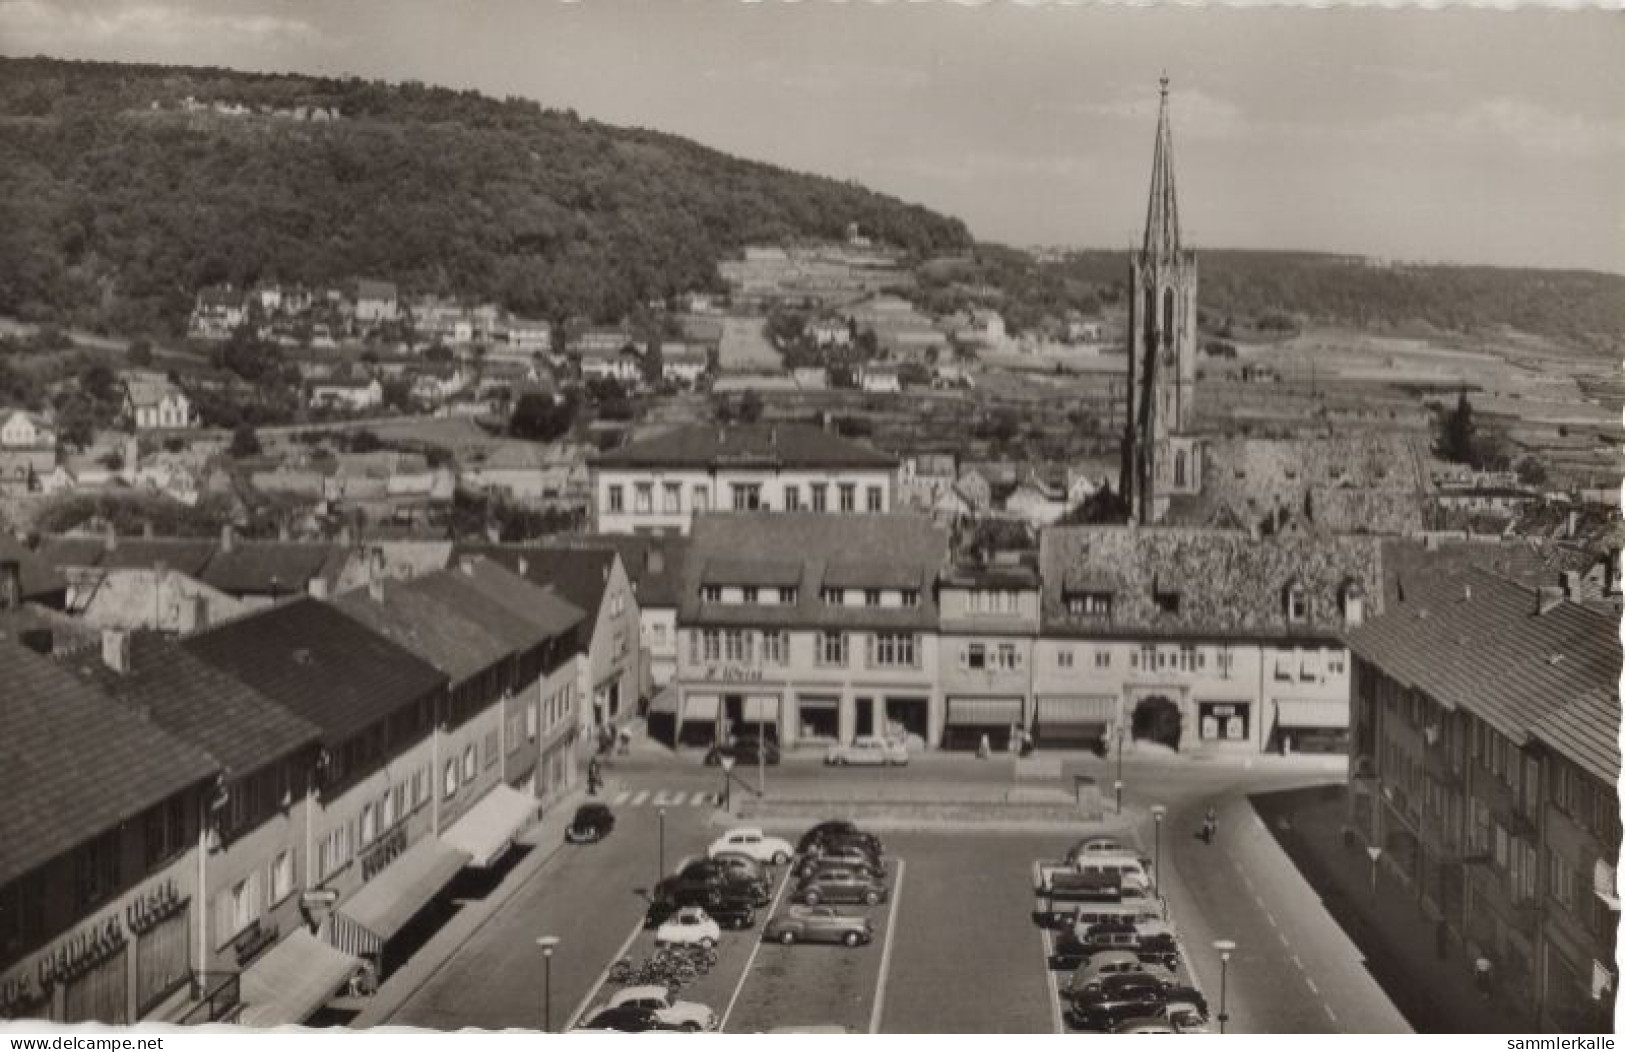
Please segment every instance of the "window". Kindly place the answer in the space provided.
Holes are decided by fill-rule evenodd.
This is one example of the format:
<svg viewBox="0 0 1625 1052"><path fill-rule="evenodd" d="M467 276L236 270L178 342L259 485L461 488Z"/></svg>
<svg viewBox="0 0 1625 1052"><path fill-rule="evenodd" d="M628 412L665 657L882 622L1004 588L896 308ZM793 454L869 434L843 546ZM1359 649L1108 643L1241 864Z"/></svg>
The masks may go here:
<svg viewBox="0 0 1625 1052"><path fill-rule="evenodd" d="M734 484L732 488L732 508L736 511L756 510L761 507L760 492L761 487L757 484Z"/></svg>
<svg viewBox="0 0 1625 1052"><path fill-rule="evenodd" d="M650 514L653 509L653 483L642 482L635 485L634 502L634 514Z"/></svg>
<svg viewBox="0 0 1625 1052"><path fill-rule="evenodd" d="M225 925L225 935L227 939L237 936L255 922L260 914L260 897L259 874L254 872L232 887L226 895L225 915L219 918Z"/></svg>
<svg viewBox="0 0 1625 1052"><path fill-rule="evenodd" d="M663 484L662 491L662 511L666 513L679 513L681 509L681 483L668 482Z"/></svg>
<svg viewBox="0 0 1625 1052"><path fill-rule="evenodd" d="M911 634L881 633L873 637L873 662L876 667L913 667L916 663L916 648L915 637Z"/></svg>
<svg viewBox="0 0 1625 1052"><path fill-rule="evenodd" d="M364 805L361 813L360 828L360 844L364 847L372 842L377 837L376 813L373 804Z"/></svg>
<svg viewBox="0 0 1625 1052"><path fill-rule="evenodd" d="M778 591L778 598L780 605L795 605L798 601L798 589L794 587L781 587Z"/></svg>
<svg viewBox="0 0 1625 1052"><path fill-rule="evenodd" d="M449 799L456 793L458 786L458 765L454 758L446 762L444 775L443 798Z"/></svg>
<svg viewBox="0 0 1625 1052"><path fill-rule="evenodd" d="M321 875L321 879L325 880L348 864L350 860L350 830L348 824L342 824L330 831L326 838L318 845L318 871Z"/></svg>
<svg viewBox="0 0 1625 1052"><path fill-rule="evenodd" d="M839 511L843 513L853 513L856 508L856 485L849 483L842 483L838 485L839 495Z"/></svg>
<svg viewBox="0 0 1625 1052"><path fill-rule="evenodd" d="M1094 592L1070 594L1066 599L1068 613L1074 616L1101 617L1109 617L1111 613L1112 597L1110 593Z"/></svg>
<svg viewBox="0 0 1625 1052"><path fill-rule="evenodd" d="M1157 650L1155 646L1149 645L1141 645L1138 650L1138 666L1141 671L1154 671L1157 667Z"/></svg>
<svg viewBox="0 0 1625 1052"><path fill-rule="evenodd" d="M820 633L819 641L819 664L829 666L845 666L848 661L846 636L842 632L830 631Z"/></svg>
<svg viewBox="0 0 1625 1052"><path fill-rule="evenodd" d="M919 604L919 592L915 589L905 589L900 592L901 605L906 608L916 608Z"/></svg>
<svg viewBox="0 0 1625 1052"><path fill-rule="evenodd" d="M185 847L188 841L186 807L184 799L176 798L147 812L144 824L145 839L144 846L145 862L149 868L176 854ZM270 772L251 783L245 782L239 784L235 795L268 797L275 798L273 781L277 772ZM262 813L272 807L263 799L253 800L255 812Z"/></svg>
<svg viewBox="0 0 1625 1052"><path fill-rule="evenodd" d="M801 496L799 486L789 485L784 488L784 510L788 512L801 511Z"/></svg>
<svg viewBox="0 0 1625 1052"><path fill-rule="evenodd" d="M788 663L788 633L781 630L764 632L762 636L762 659L765 664L784 665Z"/></svg>
<svg viewBox="0 0 1625 1052"><path fill-rule="evenodd" d="M494 765L500 757L500 736L497 730L493 729L486 734L484 742L484 766L488 768Z"/></svg>
<svg viewBox="0 0 1625 1052"><path fill-rule="evenodd" d="M1299 623L1308 619L1310 611L1309 599L1304 589L1300 584L1295 583L1288 587L1286 598L1286 609L1288 621L1292 623Z"/></svg>
<svg viewBox="0 0 1625 1052"><path fill-rule="evenodd" d="M700 642L701 652L701 660L708 662L715 662L721 659L721 633L714 629L708 629L695 633Z"/></svg>
<svg viewBox="0 0 1625 1052"><path fill-rule="evenodd" d="M1317 649L1303 649L1301 653L1299 679L1304 682L1314 682L1320 679L1320 655Z"/></svg>
<svg viewBox="0 0 1625 1052"><path fill-rule="evenodd" d="M986 646L981 643L969 643L963 653L965 667L976 670L985 669L987 665L987 659Z"/></svg>
<svg viewBox="0 0 1625 1052"><path fill-rule="evenodd" d="M1548 880L1553 898L1566 909L1573 910L1575 898L1575 871L1559 853L1548 849Z"/></svg>
<svg viewBox="0 0 1625 1052"><path fill-rule="evenodd" d="M1073 651L1069 648L1064 648L1057 651L1056 656L1057 667L1065 669L1070 669L1074 667L1074 656Z"/></svg>
<svg viewBox="0 0 1625 1052"><path fill-rule="evenodd" d="M757 588L752 586L742 588L742 603L754 605L759 603L759 593Z"/></svg>
<svg viewBox="0 0 1625 1052"><path fill-rule="evenodd" d="M820 601L825 605L830 605L835 606L842 605L844 601L844 590L839 588L825 587L820 590Z"/></svg>
<svg viewBox="0 0 1625 1052"><path fill-rule="evenodd" d="M1195 646L1189 645L1180 645L1177 656L1177 667L1181 672L1190 673L1196 671L1197 655L1197 650Z"/></svg>
<svg viewBox="0 0 1625 1052"><path fill-rule="evenodd" d="M697 513L709 512L711 503L709 487L701 485L695 485L692 491L692 503L693 511Z"/></svg>
<svg viewBox="0 0 1625 1052"><path fill-rule="evenodd" d="M429 769L425 767L415 772L413 776L411 798L413 810L428 802L431 776Z"/></svg>
<svg viewBox="0 0 1625 1052"><path fill-rule="evenodd" d="M526 706L525 711L525 735L528 740L534 741L538 732L538 705L533 703Z"/></svg>
<svg viewBox="0 0 1625 1052"><path fill-rule="evenodd" d="M1002 643L997 645L996 656L996 667L1008 671L1018 669L1020 665L1020 656L1016 645L1012 643Z"/></svg>
<svg viewBox="0 0 1625 1052"><path fill-rule="evenodd" d="M294 853L290 850L278 853L271 867L271 904L278 904L287 898L294 890L295 882Z"/></svg>
<svg viewBox="0 0 1625 1052"><path fill-rule="evenodd" d="M723 632L723 641L724 659L729 662L749 664L752 660L752 638L750 633L736 629L731 629Z"/></svg>
<svg viewBox="0 0 1625 1052"><path fill-rule="evenodd" d="M869 486L866 491L866 508L869 513L879 513L883 511L883 489L878 486Z"/></svg>
<svg viewBox="0 0 1625 1052"><path fill-rule="evenodd" d="M1226 679L1231 678L1234 662L1234 654L1229 646L1221 646L1216 651L1216 663L1221 676Z"/></svg>
<svg viewBox="0 0 1625 1052"><path fill-rule="evenodd" d="M1177 614L1180 609L1180 593L1172 591L1159 591L1154 593L1154 602L1160 613Z"/></svg>
<svg viewBox="0 0 1625 1052"><path fill-rule="evenodd" d="M474 745L470 744L465 747L463 755L462 776L464 782L472 781L478 772L477 761Z"/></svg>
<svg viewBox="0 0 1625 1052"><path fill-rule="evenodd" d="M624 493L622 485L610 485L607 490L608 498L608 511L612 513L620 513L624 511Z"/></svg>
<svg viewBox="0 0 1625 1052"><path fill-rule="evenodd" d="M1346 652L1340 649L1331 649L1326 656L1326 671L1329 676L1343 676L1346 671Z"/></svg>
<svg viewBox="0 0 1625 1052"><path fill-rule="evenodd" d="M827 512L827 484L814 484L809 487L811 498L811 506L813 512Z"/></svg>
<svg viewBox="0 0 1625 1052"><path fill-rule="evenodd" d="M119 887L121 876L121 838L119 828L103 834L79 849L75 856L75 887L76 901L79 907L88 907L101 901Z"/></svg>
<svg viewBox="0 0 1625 1052"><path fill-rule="evenodd" d="M1275 660L1274 677L1276 681L1288 682L1294 678L1294 672L1292 656L1288 651L1277 652Z"/></svg>
<svg viewBox="0 0 1625 1052"><path fill-rule="evenodd" d="M881 606L881 590L877 589L864 589L864 606L872 608Z"/></svg>
<svg viewBox="0 0 1625 1052"><path fill-rule="evenodd" d="M1097 669L1106 669L1110 667L1111 663L1111 653L1108 649L1102 648L1097 648L1094 652L1094 667Z"/></svg>
<svg viewBox="0 0 1625 1052"><path fill-rule="evenodd" d="M701 596L702 602L709 603L721 603L723 593L721 587L716 585L703 585L701 589Z"/></svg>
<svg viewBox="0 0 1625 1052"><path fill-rule="evenodd" d="M407 785L403 782L394 786L384 797L382 822L385 830L391 829L406 812L406 797Z"/></svg>

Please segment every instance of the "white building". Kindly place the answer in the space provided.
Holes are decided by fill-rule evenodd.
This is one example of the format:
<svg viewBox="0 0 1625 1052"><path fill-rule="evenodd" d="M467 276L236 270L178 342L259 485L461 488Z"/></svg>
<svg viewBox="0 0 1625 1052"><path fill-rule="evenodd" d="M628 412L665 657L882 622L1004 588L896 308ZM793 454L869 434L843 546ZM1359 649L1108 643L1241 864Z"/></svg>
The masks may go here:
<svg viewBox="0 0 1625 1052"><path fill-rule="evenodd" d="M56 427L43 416L26 410L0 410L0 447L11 449L38 449L55 447L57 439Z"/></svg>
<svg viewBox="0 0 1625 1052"><path fill-rule="evenodd" d="M134 374L127 378L124 415L137 431L189 429L195 423L191 403L184 391L164 377L156 374Z"/></svg>
<svg viewBox="0 0 1625 1052"><path fill-rule="evenodd" d="M310 393L310 406L317 408L338 408L360 411L376 408L383 404L383 389L377 378L340 378L336 377L312 383Z"/></svg>
<svg viewBox="0 0 1625 1052"><path fill-rule="evenodd" d="M731 427L689 426L601 454L593 460L593 513L598 533L687 533L694 514L715 510L757 510L876 514L890 512L895 505L898 458L809 425L760 424Z"/></svg>

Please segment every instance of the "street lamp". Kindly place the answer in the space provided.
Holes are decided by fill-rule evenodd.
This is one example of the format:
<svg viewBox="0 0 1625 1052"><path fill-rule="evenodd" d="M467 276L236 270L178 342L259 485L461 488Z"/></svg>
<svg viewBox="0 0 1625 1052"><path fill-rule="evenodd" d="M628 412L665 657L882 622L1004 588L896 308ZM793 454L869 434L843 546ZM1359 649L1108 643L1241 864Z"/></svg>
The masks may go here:
<svg viewBox="0 0 1625 1052"><path fill-rule="evenodd" d="M658 822L658 836L657 885L665 877L664 854L664 832L666 812L664 806L657 810Z"/></svg>
<svg viewBox="0 0 1625 1052"><path fill-rule="evenodd" d="M1218 1019L1221 1034L1226 1033L1226 1025L1228 1020L1227 1005L1227 980L1228 962L1236 947L1236 943L1228 939L1218 939L1213 944L1214 949L1219 952L1221 960L1221 986Z"/></svg>
<svg viewBox="0 0 1625 1052"><path fill-rule="evenodd" d="M1122 808L1122 796L1124 783L1123 778L1123 765L1127 736L1125 727L1119 722L1118 730L1117 775L1115 783L1116 813L1121 814Z"/></svg>
<svg viewBox="0 0 1625 1052"><path fill-rule="evenodd" d="M731 812L731 772L735 763L735 757L728 755L722 755L719 760L724 782L723 807L724 812Z"/></svg>
<svg viewBox="0 0 1625 1052"><path fill-rule="evenodd" d="M559 937L549 935L536 938L536 944L541 948L544 958L544 1032L551 1032L551 962L554 951L561 941Z"/></svg>
<svg viewBox="0 0 1625 1052"><path fill-rule="evenodd" d="M1155 804L1150 809L1154 820L1155 838L1155 855L1153 875L1153 892L1160 900L1160 878L1161 872L1160 849L1160 837L1162 825L1167 810L1165 806L1160 804Z"/></svg>

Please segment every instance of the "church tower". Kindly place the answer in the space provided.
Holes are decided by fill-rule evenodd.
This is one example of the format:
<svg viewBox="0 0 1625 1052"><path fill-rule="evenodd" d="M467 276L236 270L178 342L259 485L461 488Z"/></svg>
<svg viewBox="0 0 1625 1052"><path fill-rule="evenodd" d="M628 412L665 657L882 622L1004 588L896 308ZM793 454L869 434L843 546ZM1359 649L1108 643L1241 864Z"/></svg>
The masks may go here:
<svg viewBox="0 0 1625 1052"><path fill-rule="evenodd" d="M1186 434L1192 417L1196 365L1197 266L1195 253L1181 245L1168 102L1168 78L1160 80L1161 93L1145 232L1141 247L1130 254L1127 401L1122 456L1121 490L1133 520L1149 524L1162 518L1172 494L1200 491L1200 447Z"/></svg>

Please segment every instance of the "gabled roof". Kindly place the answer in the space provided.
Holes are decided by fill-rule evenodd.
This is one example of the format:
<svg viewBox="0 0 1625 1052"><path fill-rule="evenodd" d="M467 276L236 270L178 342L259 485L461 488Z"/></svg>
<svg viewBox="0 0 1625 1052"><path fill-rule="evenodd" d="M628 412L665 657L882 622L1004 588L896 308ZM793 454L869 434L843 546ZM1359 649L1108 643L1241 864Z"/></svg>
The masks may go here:
<svg viewBox="0 0 1625 1052"><path fill-rule="evenodd" d="M95 565L105 569L152 569L161 563L167 568L186 576L199 578L215 553L218 544L209 539L169 538L118 538L115 547L109 550L103 544L101 557Z"/></svg>
<svg viewBox="0 0 1625 1052"><path fill-rule="evenodd" d="M202 580L211 586L232 595L286 595L305 592L313 579L324 579L330 586L336 582L351 554L347 548L337 545L318 543L268 541L242 543L234 541L229 550L217 549L204 570Z"/></svg>
<svg viewBox="0 0 1625 1052"><path fill-rule="evenodd" d="M701 425L685 426L652 438L641 440L598 455L592 462L599 467L726 467L831 468L844 467L881 469L896 468L899 458L819 428L794 424L757 424L720 427Z"/></svg>
<svg viewBox="0 0 1625 1052"><path fill-rule="evenodd" d="M716 558L708 561L702 571L700 581L701 585L773 587L796 587L801 583L805 566L801 561L747 560Z"/></svg>
<svg viewBox="0 0 1625 1052"><path fill-rule="evenodd" d="M1350 582L1358 583L1371 595L1380 574L1380 550L1375 539L1347 536L1285 535L1254 540L1246 532L1179 528L1147 528L1116 526L1070 526L1044 529L1040 542L1040 564L1043 587L1042 617L1045 630L1129 636L1271 638L1335 636L1342 628L1342 592ZM1066 594L1081 591L1108 592L1112 595L1110 620L1067 612ZM1309 602L1309 617L1296 624L1288 620L1286 594L1293 583L1302 587ZM1159 609L1155 595L1169 592L1171 584L1180 590L1178 612Z"/></svg>
<svg viewBox="0 0 1625 1052"><path fill-rule="evenodd" d="M420 658L329 605L309 598L298 598L186 638L181 644L187 651L244 682L320 727L326 745L337 744L385 717L444 687L447 677Z"/></svg>
<svg viewBox="0 0 1625 1052"><path fill-rule="evenodd" d="M1508 538L1491 540L1439 539L1431 547L1423 540L1401 539L1386 540L1383 545L1383 588L1386 603L1397 601L1401 583L1418 574L1456 571L1475 566L1526 587L1560 584L1562 572L1573 570L1584 573L1595 567L1599 559L1597 555L1565 544L1524 538Z"/></svg>
<svg viewBox="0 0 1625 1052"><path fill-rule="evenodd" d="M21 599L26 600L45 597L64 592L67 588L67 581L55 565L40 556L9 534L0 534L0 562L17 561L20 579Z"/></svg>
<svg viewBox="0 0 1625 1052"><path fill-rule="evenodd" d="M1621 767L1621 756L1618 738L1621 720L1621 703L1616 690L1598 689L1583 695L1538 720L1531 729L1532 735L1610 787L1617 786Z"/></svg>
<svg viewBox="0 0 1625 1052"><path fill-rule="evenodd" d="M431 575L414 583L414 587L438 598L478 625L491 636L501 639L514 651L525 651L553 639L571 634L586 620L586 614L551 590L534 584L490 559L469 557L442 573Z"/></svg>
<svg viewBox="0 0 1625 1052"><path fill-rule="evenodd" d="M454 561L468 555L490 559L534 584L554 591L572 605L585 612L589 619L596 624L608 580L618 555L613 549L563 549L513 545L459 545L454 552Z"/></svg>
<svg viewBox="0 0 1625 1052"><path fill-rule="evenodd" d="M200 786L215 775L218 766L200 750L181 741L50 660L8 639L0 640L0 766L6 790L6 805L0 811L0 886L187 789Z"/></svg>
<svg viewBox="0 0 1625 1052"><path fill-rule="evenodd" d="M171 642L142 631L130 637L130 671L121 674L106 666L98 646L86 647L61 660L62 664L177 738L207 753L229 777L245 775L320 741L319 727Z"/></svg>
<svg viewBox="0 0 1625 1052"><path fill-rule="evenodd" d="M397 298L397 286L392 282L370 279L359 279L356 284L356 300L367 299L392 300Z"/></svg>
<svg viewBox="0 0 1625 1052"><path fill-rule="evenodd" d="M55 569L86 568L98 565L106 547L105 540L92 535L49 535L41 539L34 553L42 560Z"/></svg>
<svg viewBox="0 0 1625 1052"><path fill-rule="evenodd" d="M947 563L949 549L947 533L923 515L894 513L838 516L811 512L785 513L707 513L695 516L679 609L680 623L868 628L927 629L936 623L934 580ZM702 603L700 585L716 562L729 565L728 574L749 563L781 576L783 566L800 565L800 578L810 585L800 589L795 604L774 605ZM864 588L912 587L920 590L918 606L878 608L825 604L816 584L832 577L845 587Z"/></svg>
<svg viewBox="0 0 1625 1052"><path fill-rule="evenodd" d="M1387 604L1381 613L1346 634L1355 653L1404 685L1421 691L1441 704L1469 711L1521 744L1534 726L1570 700L1597 691L1615 691L1622 667L1617 614L1596 605L1562 602L1543 613L1537 613L1535 591L1477 567L1446 566L1406 575L1403 599Z"/></svg>
<svg viewBox="0 0 1625 1052"><path fill-rule="evenodd" d="M386 582L377 590L361 589L344 594L333 601L333 605L368 628L394 642L445 674L454 688L490 668L512 653L512 649L450 602L424 585L452 571L441 571L407 583Z"/></svg>
<svg viewBox="0 0 1625 1052"><path fill-rule="evenodd" d="M550 538L543 542L545 546L566 549L614 549L619 555L636 593L640 607L676 608L681 585L683 564L690 546L688 538L680 535L601 534L587 536Z"/></svg>

